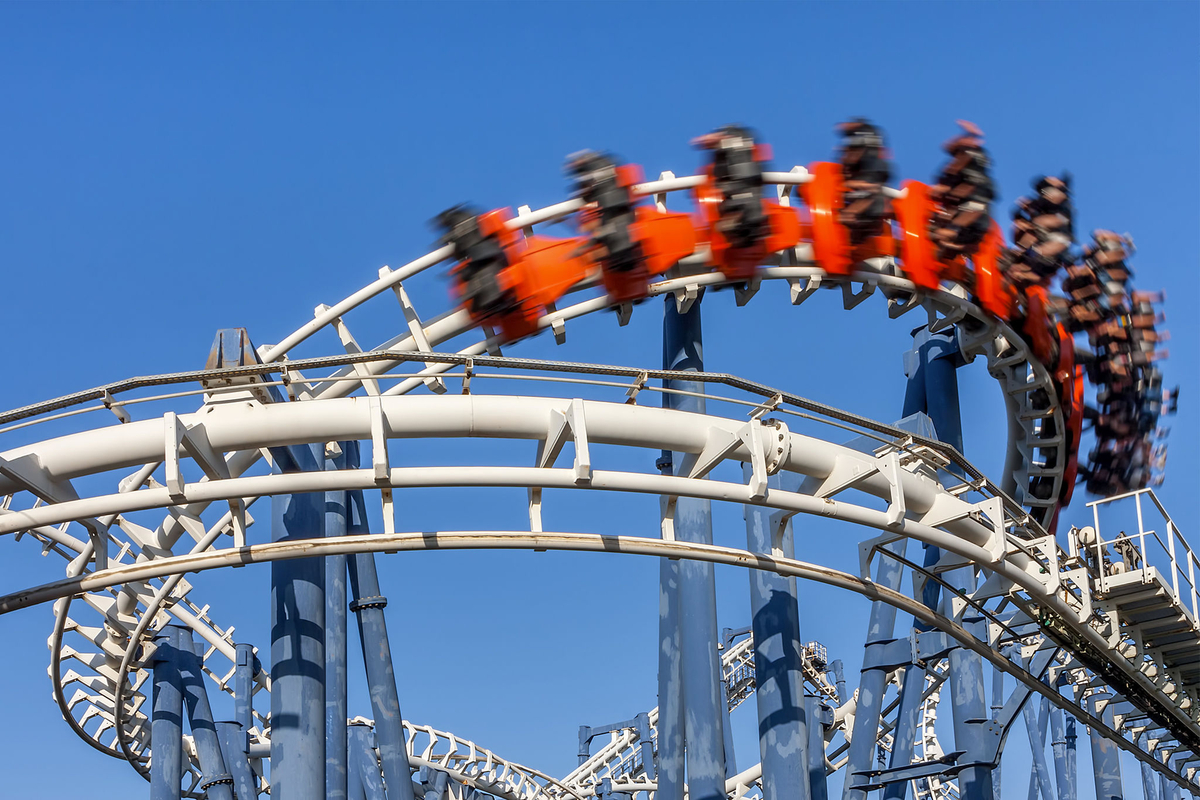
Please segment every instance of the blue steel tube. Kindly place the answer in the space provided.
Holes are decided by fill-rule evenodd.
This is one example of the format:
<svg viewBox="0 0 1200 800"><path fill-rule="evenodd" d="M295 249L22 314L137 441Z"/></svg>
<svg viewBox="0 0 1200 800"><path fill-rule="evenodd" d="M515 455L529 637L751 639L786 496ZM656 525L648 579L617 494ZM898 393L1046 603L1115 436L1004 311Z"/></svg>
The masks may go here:
<svg viewBox="0 0 1200 800"><path fill-rule="evenodd" d="M1068 715L1060 708L1053 706L1050 710L1050 724L1058 800L1077 800L1076 779L1077 781L1075 718Z"/></svg>
<svg viewBox="0 0 1200 800"><path fill-rule="evenodd" d="M329 800L347 800L347 718L348 714L347 683L347 557L343 555L325 556L325 595L326 757L325 793ZM327 491L325 499L325 537L344 536L347 530L348 491ZM340 453L326 452L325 469L345 469L350 442L339 444Z"/></svg>
<svg viewBox="0 0 1200 800"><path fill-rule="evenodd" d="M750 593L763 795L764 800L808 800L811 796L804 768L808 762L808 726L814 723L806 714L796 580L762 570L749 570ZM748 551L769 554L773 553L774 533L770 510L757 505L744 505ZM781 537L780 546L782 557L794 558L794 542L789 521ZM769 488L780 488L778 475L768 480ZM744 477L748 480L751 473L749 465L744 465Z"/></svg>
<svg viewBox="0 0 1200 800"><path fill-rule="evenodd" d="M988 704L985 694L982 658L977 654L963 648L955 648L948 653L955 749L967 752L966 758L986 750L984 725L988 720ZM990 766L975 766L962 769L958 778L961 796L965 800L994 800L994 789ZM976 578L972 568L965 568L948 574L958 581L957 585L970 592L976 588ZM964 619L963 626L981 638L986 639L986 630L980 629L984 623L974 619ZM943 608L943 613L949 613L948 601Z"/></svg>
<svg viewBox="0 0 1200 800"><path fill-rule="evenodd" d="M237 800L253 800L258 797L257 781L250 767L246 752L247 748L247 733L237 721L217 721L215 725L225 763L233 780L233 787Z"/></svg>
<svg viewBox="0 0 1200 800"><path fill-rule="evenodd" d="M1179 786L1173 781L1168 780L1165 776L1160 775L1160 787L1162 800L1182 800L1182 792Z"/></svg>
<svg viewBox="0 0 1200 800"><path fill-rule="evenodd" d="M859 773L873 770L883 697L886 689L887 670L864 668L861 673L857 704L842 793L843 800L865 800L867 792L852 787L865 781ZM884 643L893 640L896 616L896 608L880 601L872 602L865 647L869 650L872 644ZM904 558L908 539L903 538L883 547L884 553L879 554L875 582L887 588L899 590L903 573L902 564L886 555L887 551Z"/></svg>
<svg viewBox="0 0 1200 800"><path fill-rule="evenodd" d="M932 334L927 327L913 331L914 349L906 371L910 374L909 389L905 402L905 415L924 410L932 420L939 439L953 446L960 452L964 450L956 369L960 358L956 332L952 329ZM983 724L988 718L988 705L985 697L982 659L979 655L957 647L949 653L951 691L956 748L971 753L983 752ZM968 767L959 774L959 784L964 800L993 800L994 791L991 769L984 767ZM969 570L961 570L959 574L974 587L974 574ZM968 629L978 628L978 622L966 622ZM923 389L914 389L914 384L923 384ZM915 406L923 403L924 409Z"/></svg>
<svg viewBox="0 0 1200 800"><path fill-rule="evenodd" d="M357 618L374 718L375 733L390 800L414 800L414 795L393 663L384 612L387 600L382 596L373 553L359 553L349 559L350 586L354 599L350 606ZM368 533L365 500L361 491L350 492L351 508L350 531L355 534ZM348 453L348 465L358 466L357 452Z"/></svg>
<svg viewBox="0 0 1200 800"><path fill-rule="evenodd" d="M682 673L680 642L681 637L679 595L679 561L663 558L660 563L658 700L659 714L657 729L658 746L655 761L655 769L658 787L656 795L663 800L684 800L684 715ZM664 471L669 474L671 466L667 465Z"/></svg>
<svg viewBox="0 0 1200 800"><path fill-rule="evenodd" d="M271 649L271 758L272 800L322 800L325 788L325 658L324 654L325 572L320 557L272 562ZM276 496L272 503L272 541L288 541L323 537L325 492ZM311 444L272 449L277 464L284 472L324 470L323 444Z"/></svg>
<svg viewBox="0 0 1200 800"><path fill-rule="evenodd" d="M1160 789L1159 775L1149 765L1139 762L1143 784L1143 796L1144 800L1162 800Z"/></svg>
<svg viewBox="0 0 1200 800"><path fill-rule="evenodd" d="M828 800L828 792L825 763L825 746L823 724L825 709L821 700L811 695L805 698L807 738L807 782L809 786L811 800Z"/></svg>
<svg viewBox="0 0 1200 800"><path fill-rule="evenodd" d="M1039 704L1037 696L1031 696L1026 701L1022 710L1023 717L1030 745L1034 768L1030 780L1028 792L1029 800L1036 800L1039 792L1043 800L1055 800L1050 785L1049 771L1045 756L1045 740L1048 712L1048 700L1044 697Z"/></svg>
<svg viewBox="0 0 1200 800"><path fill-rule="evenodd" d="M726 778L724 732L727 712L722 699L714 572L710 563L682 559L679 563L679 596L681 608L687 611L681 615L681 645L688 793L691 800L724 800ZM677 313L674 296L667 296L664 319L664 365L667 370L703 371L702 329L699 297L683 314ZM677 540L706 544L712 544L711 501L682 497L677 500L674 523ZM665 394L664 399L670 408L683 411L704 413L704 398L686 395ZM705 386L697 381L669 381L669 388L702 394ZM675 453L672 458L673 475L684 474L683 454Z"/></svg>
<svg viewBox="0 0 1200 800"><path fill-rule="evenodd" d="M378 762L373 747L372 729L368 726L356 724L348 726L348 739L350 756L348 762L349 769L356 774L358 789L363 800L387 800ZM411 794L411 778L406 781Z"/></svg>
<svg viewBox="0 0 1200 800"><path fill-rule="evenodd" d="M1004 692L1005 684L1004 678L1005 674L999 667L994 666L991 687L991 708L992 712L991 717L993 722L997 721L1005 702ZM999 798L1003 797L1001 790L1001 767L999 763L992 773L993 793L995 797Z"/></svg>
<svg viewBox="0 0 1200 800"><path fill-rule="evenodd" d="M1123 790L1118 748L1114 743L1105 737L1097 729L1092 729L1090 736L1096 800L1123 800ZM1099 718L1110 727L1115 727L1114 714L1110 705L1106 705ZM1093 695L1089 700L1091 713L1097 714L1097 698Z"/></svg>
<svg viewBox="0 0 1200 800"><path fill-rule="evenodd" d="M916 664L910 664L905 667L900 690L896 726L893 733L893 744L889 766L894 769L908 766L912 763L918 726L919 713L925 686L926 671ZM886 800L904 800L910 781L897 781L884 786L882 797Z"/></svg>
<svg viewBox="0 0 1200 800"><path fill-rule="evenodd" d="M183 708L179 658L180 627L168 624L155 638L156 650L153 657L153 687L151 733L152 750L150 788L150 800L179 800L181 796L182 756L182 724Z"/></svg>
<svg viewBox="0 0 1200 800"><path fill-rule="evenodd" d="M226 767L207 694L201 660L195 651L190 628L181 631L180 647L181 681L193 739L202 771L201 789L209 800L233 800L233 779Z"/></svg>
<svg viewBox="0 0 1200 800"><path fill-rule="evenodd" d="M252 644L240 643L235 645L234 704L234 719L240 723L244 732L248 732L254 725L253 714L253 702L254 676L257 671L257 661Z"/></svg>

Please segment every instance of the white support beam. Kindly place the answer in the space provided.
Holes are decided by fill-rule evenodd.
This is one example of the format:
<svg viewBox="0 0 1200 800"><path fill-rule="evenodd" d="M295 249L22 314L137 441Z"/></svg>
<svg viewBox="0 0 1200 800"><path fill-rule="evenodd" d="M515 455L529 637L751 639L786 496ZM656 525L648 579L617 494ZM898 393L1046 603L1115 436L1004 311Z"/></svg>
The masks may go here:
<svg viewBox="0 0 1200 800"><path fill-rule="evenodd" d="M351 355L363 353L341 316L332 320L331 324L333 325L346 352ZM381 393L378 384L367 365L363 363L353 363L354 373L359 377L364 388L368 395L377 396ZM329 311L330 307L324 304L316 306L313 316L318 318Z"/></svg>
<svg viewBox="0 0 1200 800"><path fill-rule="evenodd" d="M396 282L391 286L400 304L409 330L416 345L416 349L421 352L432 352L432 348L426 335L421 320L401 282ZM442 377L429 376L424 379L424 385L436 394L446 394L447 388ZM391 274L389 267L385 266L378 271L381 279ZM425 362L427 368L431 369L441 365L431 362Z"/></svg>
<svg viewBox="0 0 1200 800"><path fill-rule="evenodd" d="M0 457L0 474L7 478L45 503L50 505L81 499L70 480L58 480L48 473L42 466L36 455L32 454L10 460ZM108 565L107 543L108 539L107 526L91 516L77 520L87 529L92 544L96 570L106 569Z"/></svg>

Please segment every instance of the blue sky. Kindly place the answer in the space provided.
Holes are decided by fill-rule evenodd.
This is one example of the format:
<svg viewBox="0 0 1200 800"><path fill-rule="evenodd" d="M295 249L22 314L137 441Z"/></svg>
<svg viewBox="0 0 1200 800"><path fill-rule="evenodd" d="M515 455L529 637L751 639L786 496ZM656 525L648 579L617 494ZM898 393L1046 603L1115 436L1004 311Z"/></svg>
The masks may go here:
<svg viewBox="0 0 1200 800"><path fill-rule="evenodd" d="M121 378L201 367L217 327L246 326L258 344L276 341L308 319L315 304L335 302L373 279L381 264L400 265L430 249L430 217L455 202L535 207L564 198L563 157L583 147L610 149L655 174L692 172L700 161L687 140L729 121L753 124L774 147L777 168L831 157L834 123L861 113L885 127L900 178L931 179L956 118L972 119L986 131L1001 195L995 211L1002 219L1036 173L1073 171L1079 231L1105 226L1135 235L1137 286L1167 289L1171 355L1166 382L1184 387L1162 498L1195 545L1199 517L1196 402L1200 401L1197 236L1200 216L1200 7L1193 3L1013 4L310 4L298 5L0 4L0 251L9 335L0 408L10 408ZM381 566L405 714L557 775L571 769L577 726L622 719L653 706L656 564L648 560L547 554L424 554L385 559ZM828 292L795 309L773 288L741 310L726 293L705 299L706 364L886 421L900 416L909 320L889 321L879 300L846 313ZM0 771L12 796L136 797L147 788L129 768L87 749L57 717L45 673L48 608L0 617L6 656L0 706L11 723L0 729ZM653 366L658 364L660 312L651 302L622 330L608 314L572 327L565 347L545 338L512 349L519 355ZM803 636L821 640L855 671L868 606L858 599L802 585ZM967 456L996 477L1002 458L1000 393L978 363L961 374ZM449 510L447 493L397 499L412 528L520 526L524 498L498 493L479 506ZM267 569L195 579L224 619L266 646ZM566 496L548 499L546 528L611 531L655 524L656 503ZM804 520L798 533L797 557L851 569L861 531ZM62 574L27 542L0 541L0 579L6 589ZM720 625L747 625L746 576L719 570ZM446 281L429 273L408 286L419 309L429 317L448 306ZM404 325L398 313L354 321L360 343L382 342ZM716 515L717 542L744 543L739 508ZM737 720L739 766L756 760L748 713ZM1019 757L1007 765L1007 797L1024 796ZM307 354L334 352L328 336L308 346ZM1084 518L1079 499L1063 521ZM1129 795L1141 791L1127 764ZM369 713L359 686L355 713Z"/></svg>

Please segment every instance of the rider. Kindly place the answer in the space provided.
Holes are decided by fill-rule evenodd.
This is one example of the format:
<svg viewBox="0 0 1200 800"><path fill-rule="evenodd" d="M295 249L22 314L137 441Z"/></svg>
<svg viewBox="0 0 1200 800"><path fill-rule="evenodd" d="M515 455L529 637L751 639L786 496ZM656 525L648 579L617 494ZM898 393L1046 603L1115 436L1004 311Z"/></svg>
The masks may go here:
<svg viewBox="0 0 1200 800"><path fill-rule="evenodd" d="M840 221L849 229L851 245L858 245L882 232L884 222L890 211L890 202L882 189L890 178L890 168L881 130L862 117L857 117L837 126L843 137L840 154L845 190Z"/></svg>
<svg viewBox="0 0 1200 800"><path fill-rule="evenodd" d="M584 215L581 226L599 247L601 260L606 268L617 271L631 271L643 261L642 247L632 238L631 227L636 218L633 198L629 188L620 183L616 164L610 156L586 150L571 155L566 162L566 172L575 182L575 194L586 204L595 204L597 211L596 215Z"/></svg>
<svg viewBox="0 0 1200 800"><path fill-rule="evenodd" d="M972 123L960 120L959 124L964 132L948 141L943 148L952 158L943 168L929 195L941 203L942 209L931 221L931 237L937 243L939 260L949 261L960 255L973 255L990 226L989 206L995 195L995 188L990 173L990 160L984 147L982 131Z"/></svg>
<svg viewBox="0 0 1200 800"><path fill-rule="evenodd" d="M460 262L459 277L464 302L472 317L479 319L505 312L513 303L510 293L501 286L499 275L508 265L508 260L499 242L493 237L484 236L478 225L478 210L459 204L439 214L434 221L435 226L444 232L439 241L440 246L452 246L454 258Z"/></svg>
<svg viewBox="0 0 1200 800"><path fill-rule="evenodd" d="M738 250L755 246L769 235L769 223L762 205L763 167L757 157L755 136L751 130L741 126L729 125L692 141L695 146L713 151L713 178L715 186L722 196L717 227L733 249Z"/></svg>

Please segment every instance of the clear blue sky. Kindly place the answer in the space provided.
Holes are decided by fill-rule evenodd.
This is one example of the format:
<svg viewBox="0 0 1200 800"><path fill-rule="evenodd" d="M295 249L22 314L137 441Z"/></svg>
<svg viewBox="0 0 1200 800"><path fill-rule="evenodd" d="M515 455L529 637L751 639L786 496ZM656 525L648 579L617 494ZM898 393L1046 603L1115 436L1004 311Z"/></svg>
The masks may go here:
<svg viewBox="0 0 1200 800"><path fill-rule="evenodd" d="M1001 191L1000 217L1038 172L1073 171L1080 232L1106 226L1135 235L1138 286L1165 289L1172 340L1167 382L1184 386L1163 497L1195 545L1200 532L1197 455L1200 137L1200 5L1182 2L1123 4L319 4L0 4L0 256L8 337L0 409L131 376L200 367L217 327L246 326L258 344L276 341L308 319L315 304L334 302L371 280L381 264L400 265L429 250L432 215L456 202L534 207L564 198L563 157L583 147L613 150L655 175L666 168L684 175L700 162L688 138L734 120L758 127L783 169L832 156L834 123L860 113L885 126L900 178L930 179L957 118L972 119L986 131ZM544 554L429 554L385 559L383 576L405 716L461 735L553 775L571 769L578 725L624 719L655 704L656 564L648 560ZM876 299L849 314L826 292L797 310L774 288L741 310L726 293L706 298L706 363L890 422L900 414L908 320L890 322ZM57 718L45 672L51 614L43 607L0 618L5 657L0 686L0 797L125 798L148 790L130 769L89 749ZM646 304L620 332L609 315L573 327L566 347L543 339L512 350L534 356L654 366L659 361L658 305ZM803 636L821 640L855 672L867 607L860 599L802 586ZM266 567L194 580L217 617L267 646ZM962 373L967 454L996 477L1001 461L999 392L978 363ZM547 528L613 531L656 526L655 505L567 495L547 508ZM449 513L430 497L401 497L402 525L416 529L521 526L524 499L497 493L493 505ZM852 569L861 531L802 519L797 557ZM28 543L0 542L0 583L5 590L62 574ZM749 619L744 573L719 572L721 625L742 626ZM428 274L409 287L426 316L447 307L445 281ZM355 329L365 346L396 334L402 319L376 315ZM739 509L722 509L716 517L718 543L744 543ZM737 718L739 766L757 760L748 711ZM1007 769L1005 797L1024 797L1026 777L1017 760ZM1080 773L1089 797L1086 745L1080 740ZM332 352L336 342L326 336L307 352ZM1135 770L1126 769L1130 797L1140 793ZM360 686L352 713L370 713ZM1079 500L1064 522L1083 518Z"/></svg>

